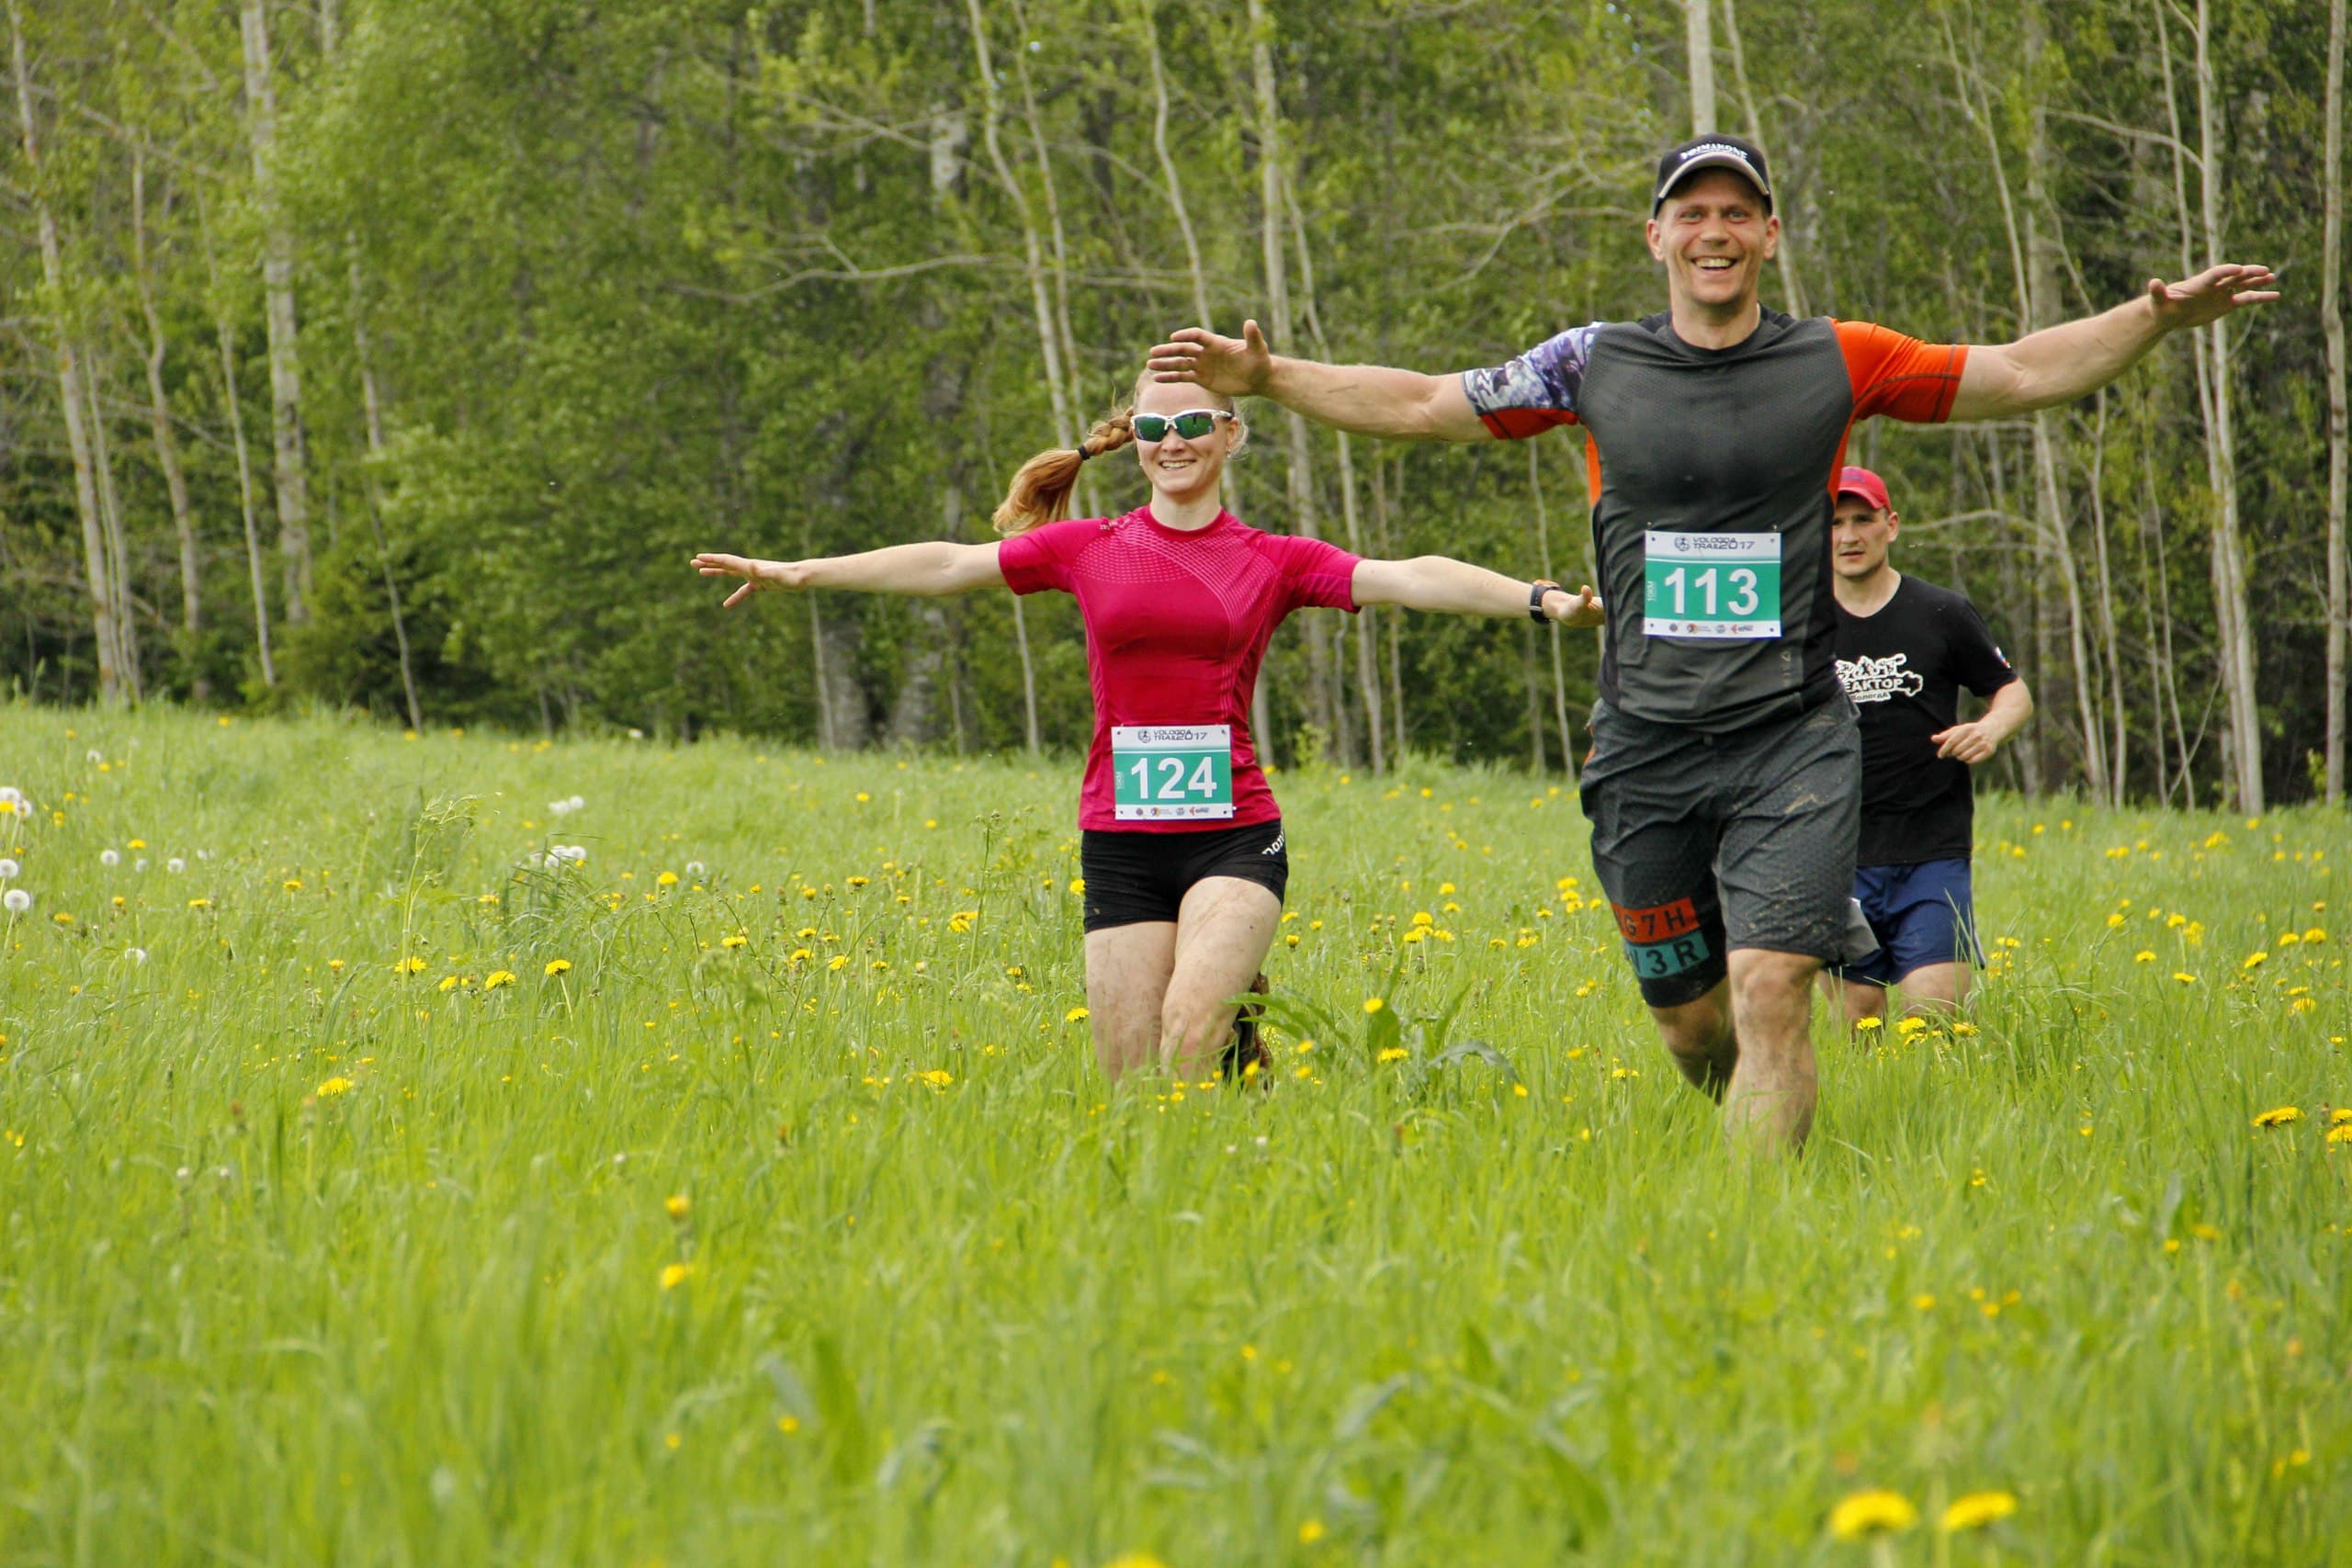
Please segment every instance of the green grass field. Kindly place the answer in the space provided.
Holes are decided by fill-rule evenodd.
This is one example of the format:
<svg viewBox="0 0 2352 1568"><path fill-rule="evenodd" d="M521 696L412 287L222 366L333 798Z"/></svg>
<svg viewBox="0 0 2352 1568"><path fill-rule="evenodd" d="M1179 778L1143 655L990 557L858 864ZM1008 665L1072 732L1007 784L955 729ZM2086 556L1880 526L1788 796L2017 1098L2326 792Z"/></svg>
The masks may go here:
<svg viewBox="0 0 2352 1568"><path fill-rule="evenodd" d="M1269 966L1290 1009L1269 1091L1099 1079L1081 1021L1073 765L790 754L740 743L581 742L0 706L0 776L36 808L0 831L32 908L0 918L0 1560L11 1563L969 1563L1911 1562L2294 1563L2352 1561L2352 1127L2332 1141L2330 1107L2350 1102L2342 817L2119 815L2002 800L1980 814L1979 903L1996 957L1970 1025L1822 1039L1822 1112L1801 1162L1742 1165L1653 1041L1590 871L1573 796L1517 774L1416 764L1393 779L1285 773L1294 911ZM1840 1500L1881 1487L1917 1507L1915 1529L1849 1543L1829 1528ZM1944 1506L1983 1491L2014 1494L2011 1517L1948 1534ZM579 864L531 865L553 844L585 848Z"/></svg>

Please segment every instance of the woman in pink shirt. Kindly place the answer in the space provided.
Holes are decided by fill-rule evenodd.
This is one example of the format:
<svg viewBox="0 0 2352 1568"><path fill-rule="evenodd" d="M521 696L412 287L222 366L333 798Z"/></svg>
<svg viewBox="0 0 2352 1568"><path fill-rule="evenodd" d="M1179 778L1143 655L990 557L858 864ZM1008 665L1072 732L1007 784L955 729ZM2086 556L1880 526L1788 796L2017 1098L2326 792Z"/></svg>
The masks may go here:
<svg viewBox="0 0 2352 1568"><path fill-rule="evenodd" d="M995 517L999 543L918 542L836 558L785 562L704 553L692 561L703 575L746 579L724 602L729 608L755 591L820 588L937 596L1002 585L1020 594L1052 589L1074 594L1083 615L1095 719L1080 796L1087 997L1098 1062L1110 1079L1155 1061L1191 1074L1227 1050L1228 1066L1257 1058L1254 1032L1245 1020L1236 1042L1237 999L1251 989L1279 924L1288 864L1282 822L1248 727L1256 675L1271 634L1293 609L1390 604L1424 610L1599 624L1603 611L1589 587L1575 594L1434 555L1396 561L1363 559L1322 541L1259 532L1222 510L1219 477L1247 433L1229 400L1196 387L1142 380L1134 405L1093 425L1080 448L1046 451L1024 464ZM1120 518L1063 521L1081 464L1131 444L1152 492L1149 503Z"/></svg>

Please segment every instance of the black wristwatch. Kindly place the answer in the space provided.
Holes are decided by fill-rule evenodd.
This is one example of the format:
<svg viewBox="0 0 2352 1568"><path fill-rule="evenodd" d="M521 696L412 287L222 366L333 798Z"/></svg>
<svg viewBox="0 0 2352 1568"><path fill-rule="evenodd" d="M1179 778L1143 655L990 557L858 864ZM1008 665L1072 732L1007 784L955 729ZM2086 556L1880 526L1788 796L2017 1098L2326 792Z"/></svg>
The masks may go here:
<svg viewBox="0 0 2352 1568"><path fill-rule="evenodd" d="M1546 593L1560 589L1558 583L1545 580L1538 580L1531 584L1529 599L1529 612L1532 619L1539 623L1547 622L1549 618L1543 610L1543 602Z"/></svg>

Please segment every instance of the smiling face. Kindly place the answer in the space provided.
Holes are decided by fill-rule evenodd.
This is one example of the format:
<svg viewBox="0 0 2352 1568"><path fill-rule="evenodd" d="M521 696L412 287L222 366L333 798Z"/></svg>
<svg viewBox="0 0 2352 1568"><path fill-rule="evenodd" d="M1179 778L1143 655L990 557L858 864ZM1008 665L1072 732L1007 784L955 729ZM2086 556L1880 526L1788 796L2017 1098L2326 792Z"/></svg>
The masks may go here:
<svg viewBox="0 0 2352 1568"><path fill-rule="evenodd" d="M1835 502L1832 535L1833 570L1840 579L1854 581L1871 577L1885 566L1890 547L1899 533L1899 516L1891 509L1878 509L1858 494L1839 494Z"/></svg>
<svg viewBox="0 0 2352 1568"><path fill-rule="evenodd" d="M1779 226L1758 188L1742 175L1724 170L1710 170L1692 176L1671 194L1646 229L1651 254L1667 267L1670 296L1678 310L1687 305L1718 320L1736 317L1754 308L1763 265L1776 254Z"/></svg>
<svg viewBox="0 0 2352 1568"><path fill-rule="evenodd" d="M1162 441L1135 443L1139 466L1157 495L1171 502L1183 503L1216 496L1226 460L1245 438L1245 429L1238 418L1218 420L1209 434L1193 439L1178 434L1171 426ZM1215 408L1231 412L1231 400L1192 384L1159 383L1147 379L1137 387L1134 412L1171 416L1191 410Z"/></svg>

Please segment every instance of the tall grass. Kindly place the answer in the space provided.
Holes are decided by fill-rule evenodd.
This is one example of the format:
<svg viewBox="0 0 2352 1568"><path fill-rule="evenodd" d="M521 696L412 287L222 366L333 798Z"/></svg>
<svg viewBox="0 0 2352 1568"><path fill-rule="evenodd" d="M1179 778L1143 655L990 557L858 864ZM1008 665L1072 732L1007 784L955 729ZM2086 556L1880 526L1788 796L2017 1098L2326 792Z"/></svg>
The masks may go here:
<svg viewBox="0 0 2352 1568"><path fill-rule="evenodd" d="M1272 969L1287 1021L1264 1091L1099 1080L1085 1048L1071 767L438 734L0 707L0 775L36 807L0 838L35 906L0 923L0 1559L12 1563L1106 1562L2309 1562L2352 1560L2352 1141L2328 1142L2329 1107L2349 1100L2343 818L2301 811L2246 820L1993 801L1980 818L1979 900L1997 958L1967 1032L1823 1033L1823 1112L1801 1162L1740 1165L1653 1041L1591 874L1572 795L1519 775L1415 764L1392 778L1285 774L1295 883ZM1831 1536L1832 1506L1874 1486L1917 1505L1918 1529L1871 1547ZM2012 1518L1946 1537L1941 1505L1988 1489L2016 1495Z"/></svg>

